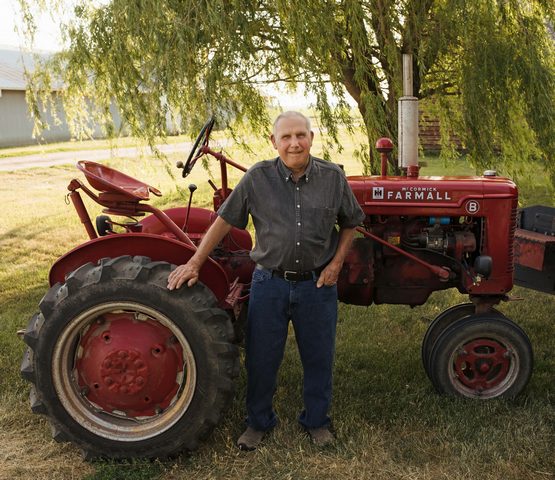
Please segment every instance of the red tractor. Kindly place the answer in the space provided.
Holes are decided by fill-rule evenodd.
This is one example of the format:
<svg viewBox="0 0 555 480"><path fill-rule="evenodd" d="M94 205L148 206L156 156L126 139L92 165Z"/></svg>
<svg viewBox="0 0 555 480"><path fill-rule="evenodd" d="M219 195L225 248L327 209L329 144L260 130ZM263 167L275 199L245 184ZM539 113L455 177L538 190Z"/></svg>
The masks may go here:
<svg viewBox="0 0 555 480"><path fill-rule="evenodd" d="M234 324L240 324L247 308L250 279L254 264L248 256L252 245L250 233L233 228L202 269L197 286L167 291L167 277L173 266L187 262L216 215L213 210L191 207L160 210L146 203L151 194L160 195L159 190L108 167L84 160L77 164L96 193L76 178L69 183L70 197L90 239L59 258L49 271L50 288L23 334L27 346L20 371L32 384L30 398L33 411L48 415L56 439L73 441L91 455L114 457L163 456L185 449L192 451L219 421L232 396L234 378L238 372L238 349L234 342ZM514 238L517 219L517 189L511 181L491 174L474 177L419 177L417 168L408 169L407 176L349 176L349 182L366 215L339 278L339 297L342 302L360 305L385 303L422 305L433 291L454 288L469 295L471 302L449 308L432 322L422 343L422 360L427 373L438 392L476 398L513 397L524 388L532 371L532 348L523 330L494 308L513 287ZM220 161L223 186L214 189L214 211L231 192L227 185L227 165L245 169L209 147L208 140L213 124L211 120L202 130L182 171L185 177L202 154L210 154ZM80 195L79 189L105 208L104 213L128 218L127 223L117 223L104 216L98 217L95 230ZM384 160L392 145L384 139L377 144ZM115 224L125 231L116 234Z"/></svg>
<svg viewBox="0 0 555 480"><path fill-rule="evenodd" d="M166 288L169 271L188 260L216 216L215 212L230 193L227 180L227 165L245 169L209 147L209 138L214 122L210 120L201 130L182 172L185 177L203 154L214 156L221 163L221 187L214 186L214 211L188 206L163 211L148 204L150 195L161 195L157 189L106 166L81 160L78 165L94 191L76 178L69 183L70 197L90 239L56 260L49 274L50 287L23 334L27 347L20 372L32 385L30 397L33 412L48 415L56 440L74 442L90 455L119 458L140 456L159 457L185 450L194 450L217 423L230 400L240 363L234 328L244 320L254 264L248 255L253 244L249 232L233 228L204 265L197 286L170 291ZM532 373L533 355L529 339L520 327L494 308L512 290L517 222L517 190L513 182L488 171L482 176L452 177L422 177L416 163L403 164L404 176L387 176L387 156L393 147L388 139L379 139L377 146L382 156L382 175L349 177L349 183L366 215L337 282L341 302L362 305L384 303L422 305L433 291L454 288L469 295L470 302L448 308L432 322L422 342L422 359L426 372L439 393L475 398L513 397L523 390ZM93 227L79 190L105 208ZM414 117L410 95L408 109L401 109L401 117ZM118 224L106 215L123 216L127 221ZM414 147L400 141L401 155ZM400 132L411 126L405 119Z"/></svg>

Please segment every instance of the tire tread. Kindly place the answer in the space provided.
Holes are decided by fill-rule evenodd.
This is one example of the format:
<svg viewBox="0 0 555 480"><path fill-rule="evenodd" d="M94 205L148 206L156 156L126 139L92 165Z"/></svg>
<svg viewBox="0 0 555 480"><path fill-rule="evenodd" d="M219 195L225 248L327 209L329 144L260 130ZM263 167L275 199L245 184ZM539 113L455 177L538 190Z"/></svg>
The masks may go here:
<svg viewBox="0 0 555 480"><path fill-rule="evenodd" d="M30 397L32 412L47 415L51 425L53 438L57 441L71 441L79 446L87 459L100 458L129 458L139 456L152 458L165 457L176 454L183 450L194 450L220 420L224 409L230 404L234 389L233 379L239 375L238 347L232 344L233 330L230 319L226 312L218 308L216 298L210 290L200 282L192 287L171 291L167 290L167 276L175 266L159 261L151 262L150 258L143 256L123 256L114 258L101 258L97 264L89 263L83 265L68 275L64 284L57 283L45 295L39 304L40 312L34 315L29 322L24 338L28 346L22 360L21 376L32 383ZM63 305L75 304L75 308L81 308L82 298L92 285L99 292L105 282L107 291L114 285L131 285L133 281L143 290L148 289L152 292L153 303L164 305L161 299L168 295L173 305L182 305L194 318L199 337L204 339L197 349L210 349L202 354L212 359L207 361L210 369L209 385L203 388L202 400L197 401L202 414L194 418L189 418L186 430L177 435L169 436L175 425L163 433L164 441L154 437L148 441L138 442L135 449L125 442L105 442L103 437L96 437L89 432L85 436L78 434L78 427L60 421L62 406L50 385L50 374L44 358L37 358L36 352L46 355L53 350L57 337L52 338L52 330L61 329L68 320L61 319L56 313Z"/></svg>

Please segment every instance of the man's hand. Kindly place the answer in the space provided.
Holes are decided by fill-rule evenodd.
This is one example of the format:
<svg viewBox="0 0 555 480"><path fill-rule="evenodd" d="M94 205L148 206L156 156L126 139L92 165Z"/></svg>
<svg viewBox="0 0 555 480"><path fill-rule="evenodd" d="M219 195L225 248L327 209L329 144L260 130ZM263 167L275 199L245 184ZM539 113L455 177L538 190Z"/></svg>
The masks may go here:
<svg viewBox="0 0 555 480"><path fill-rule="evenodd" d="M168 277L168 281L167 288L170 290L179 289L186 281L188 287L193 286L198 281L199 273L200 268L193 262L189 261L188 263L179 266L174 270L173 270Z"/></svg>
<svg viewBox="0 0 555 480"><path fill-rule="evenodd" d="M231 229L232 225L228 223L222 218L218 216L214 222L210 227L204 236L194 255L190 259L187 263L179 266L168 275L168 282L167 289L172 290L181 287L186 281L188 288L192 286L198 281L199 271L213 249Z"/></svg>
<svg viewBox="0 0 555 480"><path fill-rule="evenodd" d="M338 277L349 249L354 238L355 228L340 228L338 246L335 254L331 261L324 269L321 273L317 282L317 289L324 285L329 286L335 285L338 281Z"/></svg>
<svg viewBox="0 0 555 480"><path fill-rule="evenodd" d="M317 288L321 288L323 286L332 286L336 284L338 279L339 274L342 266L342 262L338 264L332 261L323 269L318 279L317 284Z"/></svg>

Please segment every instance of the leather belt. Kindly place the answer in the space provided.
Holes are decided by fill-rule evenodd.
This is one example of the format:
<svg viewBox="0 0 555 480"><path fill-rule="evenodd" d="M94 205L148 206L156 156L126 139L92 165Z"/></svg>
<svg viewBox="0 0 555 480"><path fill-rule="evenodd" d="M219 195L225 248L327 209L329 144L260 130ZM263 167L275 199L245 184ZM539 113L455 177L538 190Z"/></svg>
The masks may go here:
<svg viewBox="0 0 555 480"><path fill-rule="evenodd" d="M300 281L305 281L315 279L317 279L325 267L325 265L316 269L309 271L300 272L288 270L276 269L266 269L272 272L272 275L282 278L287 281L295 282ZM265 269L262 265L257 264L257 268Z"/></svg>

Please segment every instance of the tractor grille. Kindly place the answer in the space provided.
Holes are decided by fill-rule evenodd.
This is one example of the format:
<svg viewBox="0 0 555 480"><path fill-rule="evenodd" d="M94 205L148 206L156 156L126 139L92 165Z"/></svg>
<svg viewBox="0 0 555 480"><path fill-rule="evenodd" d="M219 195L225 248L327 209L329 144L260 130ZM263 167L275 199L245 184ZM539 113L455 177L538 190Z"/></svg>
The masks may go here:
<svg viewBox="0 0 555 480"><path fill-rule="evenodd" d="M517 199L514 199L512 205L511 217L510 221L509 232L509 245L508 254L507 273L513 274L514 269L514 242L515 232L517 224L517 209L518 203Z"/></svg>

